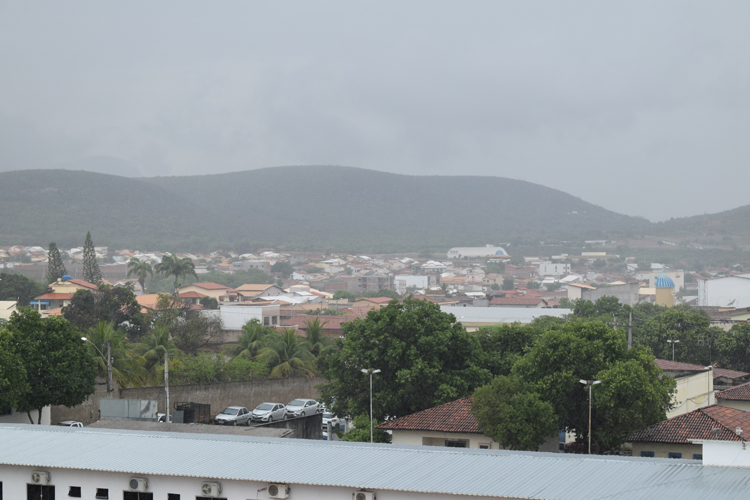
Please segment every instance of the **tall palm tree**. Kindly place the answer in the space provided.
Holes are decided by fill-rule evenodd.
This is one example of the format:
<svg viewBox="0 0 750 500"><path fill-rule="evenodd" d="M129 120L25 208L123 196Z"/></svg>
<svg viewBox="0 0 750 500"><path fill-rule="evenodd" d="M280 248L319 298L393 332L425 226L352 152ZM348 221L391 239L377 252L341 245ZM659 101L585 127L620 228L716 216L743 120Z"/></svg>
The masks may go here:
<svg viewBox="0 0 750 500"><path fill-rule="evenodd" d="M106 360L101 356L106 356L107 350L107 343L110 343L110 350L112 358L112 377L125 386L137 386L142 385L144 372L142 367L135 357L131 356L128 350L128 343L125 333L115 328L114 323L100 320L95 328L90 328L86 338L90 341L89 348L93 357L96 361L99 375L106 378L107 369Z"/></svg>
<svg viewBox="0 0 750 500"><path fill-rule="evenodd" d="M152 266L147 260L142 261L138 258L132 257L128 263L128 270L127 275L128 279L132 275L136 275L142 291L145 295L145 279L149 274L152 278L154 274Z"/></svg>
<svg viewBox="0 0 750 500"><path fill-rule="evenodd" d="M142 337L141 341L133 346L135 352L140 355L143 366L146 372L146 379L148 383L157 383L164 367L163 363L165 352L169 358L178 359L182 356L182 351L177 348L170 338L169 328L167 325L157 324L148 334Z"/></svg>
<svg viewBox="0 0 750 500"><path fill-rule="evenodd" d="M252 319L242 327L243 332L240 336L237 344L228 344L224 349L224 353L233 358L242 357L252 360L256 357L263 346L263 339L268 335L274 331L261 325L260 321L256 319Z"/></svg>
<svg viewBox="0 0 750 500"><path fill-rule="evenodd" d="M197 275L195 272L195 265L189 257L181 258L174 254L170 255L165 255L162 257L162 261L155 266L155 271L166 276L175 276L174 286L176 295L180 285L178 282L180 278L185 278L190 275L194 276L197 280Z"/></svg>
<svg viewBox="0 0 750 500"><path fill-rule="evenodd" d="M315 317L312 321L308 320L305 324L306 335L306 339L310 347L310 351L316 358L323 349L330 344L330 339L324 335L324 327L327 322L325 321L321 322L319 318Z"/></svg>
<svg viewBox="0 0 750 500"><path fill-rule="evenodd" d="M301 376L310 377L314 376L314 362L315 358L310 351L310 347L307 341L297 335L293 328L280 333L273 332L264 338L264 346L255 358L259 361L265 362L270 369L269 377L280 377Z"/></svg>

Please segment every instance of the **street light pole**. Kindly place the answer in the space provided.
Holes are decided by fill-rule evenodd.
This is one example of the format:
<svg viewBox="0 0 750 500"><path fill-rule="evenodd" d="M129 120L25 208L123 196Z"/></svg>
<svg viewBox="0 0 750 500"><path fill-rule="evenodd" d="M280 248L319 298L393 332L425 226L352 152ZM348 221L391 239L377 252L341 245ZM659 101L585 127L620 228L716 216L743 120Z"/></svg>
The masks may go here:
<svg viewBox="0 0 750 500"><path fill-rule="evenodd" d="M91 344L97 351L105 361L107 365L107 398L111 398L112 387L112 372L111 345L110 341L107 341L107 350L108 354L106 358L100 349L92 342L85 337L81 337L81 341L82 340Z"/></svg>
<svg viewBox="0 0 750 500"><path fill-rule="evenodd" d="M673 363L675 359L675 344L680 342L680 340L668 340L666 341L672 345L672 353L673 355L672 358Z"/></svg>
<svg viewBox="0 0 750 500"><path fill-rule="evenodd" d="M591 431L592 409L592 391L593 385L601 384L601 380L585 380L581 379L579 382L589 387L589 410L588 433L588 454L591 455Z"/></svg>
<svg viewBox="0 0 750 500"><path fill-rule="evenodd" d="M166 399L165 414L165 423L170 423L169 416L169 394L168 371L168 352L165 348L164 356L164 360L165 376L164 374L165 382Z"/></svg>
<svg viewBox="0 0 750 500"><path fill-rule="evenodd" d="M369 374L370 382L370 442L373 443L373 382L373 374L381 373L381 369L361 369L362 373Z"/></svg>

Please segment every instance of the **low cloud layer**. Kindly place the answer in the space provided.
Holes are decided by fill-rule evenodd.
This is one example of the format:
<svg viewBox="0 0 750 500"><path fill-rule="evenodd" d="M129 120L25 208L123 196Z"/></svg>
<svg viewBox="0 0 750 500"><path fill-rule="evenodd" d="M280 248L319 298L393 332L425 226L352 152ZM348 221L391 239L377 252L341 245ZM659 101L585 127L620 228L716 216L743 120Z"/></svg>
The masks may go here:
<svg viewBox="0 0 750 500"><path fill-rule="evenodd" d="M747 65L750 34L746 28L750 7L746 2L633 2L626 4L594 2L346 2L130 2L126 3L64 2L0 3L0 170L58 167L100 169L131 176L207 174L284 165L335 164L417 175L492 175L522 179L560 189L615 211L656 220L719 211L747 204L744 186L750 179L746 165L750 156L750 70Z"/></svg>

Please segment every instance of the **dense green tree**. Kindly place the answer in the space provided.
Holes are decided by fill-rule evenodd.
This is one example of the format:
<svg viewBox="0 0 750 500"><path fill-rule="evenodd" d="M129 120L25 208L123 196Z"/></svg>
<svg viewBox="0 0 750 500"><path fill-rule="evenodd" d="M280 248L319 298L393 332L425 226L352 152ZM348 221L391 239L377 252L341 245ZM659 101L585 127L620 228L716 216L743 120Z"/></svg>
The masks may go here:
<svg viewBox="0 0 750 500"><path fill-rule="evenodd" d="M399 299L399 294L393 290L385 289L380 290L373 290L367 291L361 294L361 297L367 297L371 298L378 297L385 297L393 299Z"/></svg>
<svg viewBox="0 0 750 500"><path fill-rule="evenodd" d="M17 301L18 307L27 307L33 298L43 293L45 289L43 285L35 281L20 274L12 273L0 273L0 300Z"/></svg>
<svg viewBox="0 0 750 500"><path fill-rule="evenodd" d="M96 328L99 321L112 322L116 328L124 329L128 335L135 338L141 333L143 326L143 316L141 312L141 307L138 303L132 290L127 287L114 287L110 285L100 285L97 290L77 290L70 303L62 309L63 316L74 326L82 331L87 331L92 328Z"/></svg>
<svg viewBox="0 0 750 500"><path fill-rule="evenodd" d="M588 300L580 299L573 301L573 315L578 317L591 319L595 318L606 317L606 321L612 321L612 316L622 315L627 311L622 304L619 303L619 299L613 296L602 296L594 302Z"/></svg>
<svg viewBox="0 0 750 500"><path fill-rule="evenodd" d="M13 335L13 340L26 372L27 390L17 398L17 411L26 412L32 424L31 410L38 410L39 417L37 423L41 422L42 409L49 405L63 405L72 407L82 403L95 389L96 365L89 353L85 343L81 339L81 333L62 317L52 317L43 319L38 312L30 309L22 309L13 314L5 328Z"/></svg>
<svg viewBox="0 0 750 500"><path fill-rule="evenodd" d="M319 318L315 318L311 320L308 320L305 324L306 339L310 347L311 352L316 358L322 350L330 344L330 339L324 335L324 327L326 321L321 322Z"/></svg>
<svg viewBox="0 0 750 500"><path fill-rule="evenodd" d="M163 382L164 359L166 354L170 360L178 360L183 354L181 350L177 348L175 344L170 337L169 326L158 324L136 344L133 347L134 352L140 355L142 359L142 363L145 370L145 379L147 383L151 384Z"/></svg>
<svg viewBox="0 0 750 500"><path fill-rule="evenodd" d="M224 355L204 352L200 352L195 355L183 357L175 361L170 360L169 375L171 384L186 384L213 383L227 381L238 381L264 377L267 372L267 368L263 363L251 361L243 358L239 358L226 362Z"/></svg>
<svg viewBox="0 0 750 500"><path fill-rule="evenodd" d="M47 283L53 283L68 273L62 260L60 252L55 242L50 242L48 250L48 263L46 275Z"/></svg>
<svg viewBox="0 0 750 500"><path fill-rule="evenodd" d="M164 255L161 262L155 266L155 271L166 276L174 276L174 293L177 294L177 291L180 286L179 280L188 276L192 276L197 279L194 263L188 257L180 258L175 254L170 255Z"/></svg>
<svg viewBox="0 0 750 500"><path fill-rule="evenodd" d="M129 279L132 275L136 276L141 288L142 293L146 293L145 285L145 281L148 276L154 277L154 272L150 262L146 260L141 260L133 256L128 263L128 269L127 276Z"/></svg>
<svg viewBox="0 0 750 500"><path fill-rule="evenodd" d="M200 305L209 310L214 310L219 309L219 305L218 301L215 297L203 296L199 301Z"/></svg>
<svg viewBox="0 0 750 500"><path fill-rule="evenodd" d="M496 442L500 443L506 448L516 450L537 450L547 439L558 432L558 422L552 404L542 399L532 386L517 377L499 376L494 379L491 384L478 388L473 397L471 412L476 417L479 428Z"/></svg>
<svg viewBox="0 0 750 500"><path fill-rule="evenodd" d="M369 414L358 415L354 419L354 427L344 434L339 434L341 441L370 443L370 419ZM391 435L385 431L374 428L383 422L373 419L373 442L378 443L391 443Z"/></svg>
<svg viewBox="0 0 750 500"><path fill-rule="evenodd" d="M510 374L513 366L523 355L530 345L543 333L543 329L534 324L524 325L513 323L482 327L473 334L479 342L481 347L476 361L479 366L486 369L494 376Z"/></svg>
<svg viewBox="0 0 750 500"><path fill-rule="evenodd" d="M96 256L95 249L90 232L87 233L83 248L83 277L85 281L98 285L102 283L102 277Z"/></svg>
<svg viewBox="0 0 750 500"><path fill-rule="evenodd" d="M207 315L200 311L192 309L189 304L184 303L179 297L171 294L162 294L158 296L156 309L148 313L144 319L144 323L148 325L158 324L165 327L169 330L171 339L176 347L184 353L190 355L196 354L200 349L217 346L222 343L224 335L220 315Z"/></svg>
<svg viewBox="0 0 750 500"><path fill-rule="evenodd" d="M28 388L26 373L20 356L17 351L17 347L11 332L0 325L0 413L11 408L15 408L18 404L19 398L27 392Z"/></svg>
<svg viewBox="0 0 750 500"><path fill-rule="evenodd" d="M119 381L121 386L140 386L143 382L143 370L137 359L128 352L129 345L124 332L116 328L113 322L108 322L100 320L97 325L89 330L86 336L90 354L96 363L99 376L103 378L107 377L107 369L106 358L109 345L112 362L113 379Z"/></svg>
<svg viewBox="0 0 750 500"><path fill-rule="evenodd" d="M334 292L333 298L334 300L338 300L345 299L353 302L354 301L359 297L354 293L342 290L341 290Z"/></svg>
<svg viewBox="0 0 750 500"><path fill-rule="evenodd" d="M242 326L242 331L236 344L227 344L224 348L224 353L234 358L240 357L251 360L255 359L258 353L263 346L263 339L268 335L272 333L272 329L265 327L257 319L253 319Z"/></svg>
<svg viewBox="0 0 750 500"><path fill-rule="evenodd" d="M617 332L600 321L573 320L562 324L551 324L513 368L513 373L532 385L544 400L551 403L562 425L585 441L588 434L588 392L578 380L601 380L603 384L596 386L593 392L592 440L608 450L623 443L629 434L665 419L675 385L674 378L663 377L650 351L642 345L628 350L625 332Z"/></svg>
<svg viewBox="0 0 750 500"><path fill-rule="evenodd" d="M342 325L343 339L337 339L331 348L323 350L318 360L318 366L327 381L319 387L325 405L338 415L354 415L369 414L370 397L368 376L362 374L361 369L378 369L383 370L373 377L374 389L374 416L379 419L400 417L472 394L475 389L491 380L490 371L480 368L476 363L481 348L477 338L467 333L453 315L442 312L437 304L407 297L402 303L392 302L378 311L370 311L366 317Z"/></svg>
<svg viewBox="0 0 750 500"><path fill-rule="evenodd" d="M697 310L686 307L673 307L665 310L660 314L652 317L646 321L644 325L634 333L634 340L637 344L649 347L657 358L672 360L672 345L666 340L679 340L674 346L674 360L690 363L708 365L710 361L710 355L709 346L714 334L710 327L710 320L707 315Z"/></svg>
<svg viewBox="0 0 750 500"><path fill-rule="evenodd" d="M501 289L507 291L514 290L515 286L515 280L511 277L506 277L505 279L504 277L502 284Z"/></svg>
<svg viewBox="0 0 750 500"><path fill-rule="evenodd" d="M750 372L750 324L746 323L739 323L732 326L726 335L719 336L716 341L715 358L719 366L739 371Z"/></svg>
<svg viewBox="0 0 750 500"><path fill-rule="evenodd" d="M292 264L286 261L278 261L271 267L270 271L273 273L277 273L284 279L289 279L294 271Z"/></svg>
<svg viewBox="0 0 750 500"><path fill-rule="evenodd" d="M263 345L255 359L266 364L270 370L269 376L273 378L299 376L311 377L315 374L314 369L315 358L310 350L310 346L304 338L297 336L295 330L289 329L280 333L274 332L266 336L263 340Z"/></svg>

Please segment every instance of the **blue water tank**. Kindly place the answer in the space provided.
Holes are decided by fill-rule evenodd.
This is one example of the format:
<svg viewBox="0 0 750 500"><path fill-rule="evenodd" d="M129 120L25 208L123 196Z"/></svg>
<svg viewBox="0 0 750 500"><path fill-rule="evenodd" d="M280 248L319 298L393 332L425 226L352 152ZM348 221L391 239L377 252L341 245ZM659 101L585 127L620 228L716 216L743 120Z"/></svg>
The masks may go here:
<svg viewBox="0 0 750 500"><path fill-rule="evenodd" d="M61 280L63 281L67 281L72 279L71 276L66 274L67 275L62 276Z"/></svg>
<svg viewBox="0 0 750 500"><path fill-rule="evenodd" d="M669 277L665 275L658 275L656 279L656 285L655 283L656 288L674 288L675 286L673 280Z"/></svg>

